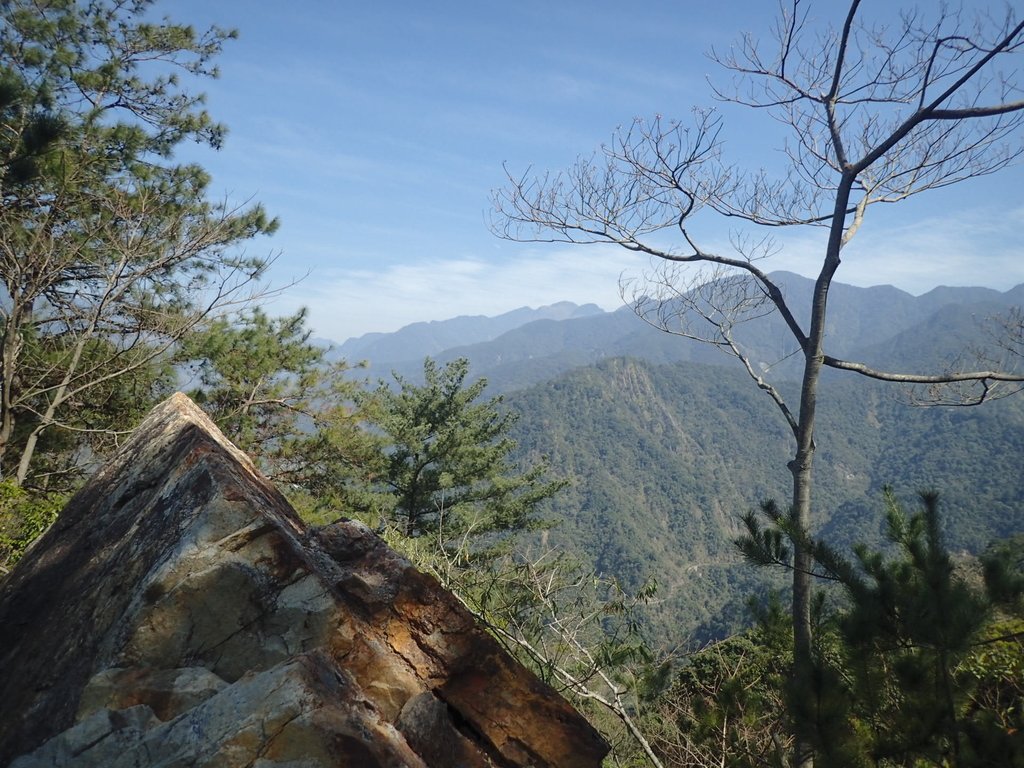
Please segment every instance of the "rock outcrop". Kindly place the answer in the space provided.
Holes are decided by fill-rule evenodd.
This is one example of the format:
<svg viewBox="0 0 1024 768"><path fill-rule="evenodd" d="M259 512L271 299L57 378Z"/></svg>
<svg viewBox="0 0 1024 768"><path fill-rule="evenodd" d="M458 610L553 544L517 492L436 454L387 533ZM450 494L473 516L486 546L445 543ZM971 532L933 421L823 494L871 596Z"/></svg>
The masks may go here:
<svg viewBox="0 0 1024 768"><path fill-rule="evenodd" d="M607 749L603 741L565 701L510 657L436 581L414 569L363 525L349 521L309 530L284 498L184 395L176 395L153 411L123 450L74 497L50 531L30 551L0 589L0 764L20 768L67 766L290 766L598 766Z"/></svg>

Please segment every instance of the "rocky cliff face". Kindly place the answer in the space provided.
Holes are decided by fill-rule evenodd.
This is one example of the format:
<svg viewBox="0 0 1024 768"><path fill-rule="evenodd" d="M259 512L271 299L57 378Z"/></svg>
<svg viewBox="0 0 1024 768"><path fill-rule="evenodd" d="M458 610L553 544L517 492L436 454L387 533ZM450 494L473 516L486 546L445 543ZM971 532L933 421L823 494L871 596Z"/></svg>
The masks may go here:
<svg viewBox="0 0 1024 768"><path fill-rule="evenodd" d="M454 598L354 521L308 530L282 496L185 396L178 394L154 410L121 453L81 491L3 585L0 600L0 765L24 768L63 766L304 766L598 766L607 748L600 738L567 703L501 650Z"/></svg>

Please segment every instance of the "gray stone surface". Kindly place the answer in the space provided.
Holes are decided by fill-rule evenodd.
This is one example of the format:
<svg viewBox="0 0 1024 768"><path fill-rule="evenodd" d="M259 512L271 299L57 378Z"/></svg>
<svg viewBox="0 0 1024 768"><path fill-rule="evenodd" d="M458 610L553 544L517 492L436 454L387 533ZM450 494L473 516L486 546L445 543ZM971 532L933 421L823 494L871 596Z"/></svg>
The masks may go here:
<svg viewBox="0 0 1024 768"><path fill-rule="evenodd" d="M186 397L178 394L154 410L119 455L71 500L53 527L0 587L0 763L18 768L114 766L390 766L395 765L598 766L607 748L597 734L568 704L500 649L453 597L387 547L363 525L348 521L309 531L280 494Z"/></svg>

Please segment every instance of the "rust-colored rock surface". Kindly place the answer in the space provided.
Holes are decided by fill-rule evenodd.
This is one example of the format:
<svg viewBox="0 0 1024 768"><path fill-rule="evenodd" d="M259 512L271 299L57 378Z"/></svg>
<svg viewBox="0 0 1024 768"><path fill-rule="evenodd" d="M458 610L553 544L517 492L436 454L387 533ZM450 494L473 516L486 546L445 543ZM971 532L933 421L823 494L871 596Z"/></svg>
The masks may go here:
<svg viewBox="0 0 1024 768"><path fill-rule="evenodd" d="M562 699L504 652L447 591L412 567L360 523L346 522L308 530L283 497L184 395L176 395L155 409L118 456L73 498L56 523L19 564L0 591L0 764L16 768L121 766L303 766L598 766L607 749L599 735Z"/></svg>

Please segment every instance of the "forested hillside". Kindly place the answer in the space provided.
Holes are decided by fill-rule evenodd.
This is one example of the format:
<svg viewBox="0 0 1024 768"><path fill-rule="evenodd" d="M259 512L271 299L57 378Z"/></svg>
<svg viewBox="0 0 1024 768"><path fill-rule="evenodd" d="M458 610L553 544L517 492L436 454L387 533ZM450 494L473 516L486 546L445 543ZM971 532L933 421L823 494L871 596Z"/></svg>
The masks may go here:
<svg viewBox="0 0 1024 768"><path fill-rule="evenodd" d="M743 563L732 541L741 532L740 516L768 496L784 500L791 480L782 460L793 438L774 406L738 368L694 364L654 365L633 359L612 359L508 396L507 405L521 416L514 432L524 456L546 455L571 484L554 502L550 513L562 522L549 534L549 543L577 549L602 570L635 587L652 575L660 585L651 616L661 642L702 641L736 628L744 619L746 599L766 588L765 575ZM820 417L819 493L814 522L825 538L843 550L856 542L878 544L882 539L883 487L890 484L900 496L912 497L920 489L940 491L949 544L956 551L977 553L991 541L1024 529L1024 478L1019 470L1024 441L1024 398L1010 398L975 408L925 408L909 406L899 388L836 375L823 385L827 394Z"/></svg>
<svg viewBox="0 0 1024 768"><path fill-rule="evenodd" d="M1024 19L1009 4L1003 9L863 9L851 0L843 18L827 3L785 2L771 28L742 32L727 52L712 58L733 84L712 84L711 97L773 117L786 133L774 160L734 152L724 119L733 112L696 106L688 118L637 117L558 172L524 158L487 161L504 170L485 220L501 240L579 245L649 258L650 271L622 287L627 306L608 312L566 302L496 316L412 324L394 334L368 334L335 347L312 339L322 307L347 312L344 291L308 294L322 306L276 315L275 251L260 255L279 220L248 197L221 196L203 162L228 129L207 112L201 86L217 72L232 28L172 22L154 0L11 0L0 4L0 588L16 590L37 565L45 574L65 557L98 569L94 555L125 537L100 528L53 559L43 549L86 477L114 455L143 414L180 387L287 497L288 538L315 537L340 516L358 521L335 548L338 565L374 533L401 553L398 576L410 576L409 564L435 576L476 622L617 741L614 765L1024 766L1024 291L939 287L918 297L887 284L863 289L841 283L872 276L883 260L891 281L934 286L935 261L969 277L1004 268L985 229L1013 229L1012 205L993 212L969 192L906 219L875 216L910 197L993 175L1022 156ZM448 684L414 694L373 676L386 693L378 719L352 722L359 742L345 757L359 763L365 721L381 731L411 725L432 741L432 712L449 713ZM921 229L949 216L949 230L974 240L846 249L862 229L892 221ZM391 157L379 167L429 179L432 189L404 208L447 219L444 174L423 174ZM119 750L136 717L85 715L78 691L60 703L84 719L75 739L103 720L119 731L99 739ZM374 203L390 214L373 247L398 250L385 235L423 237L389 192ZM360 576L326 580L315 595L343 594L356 612L379 585ZM0 625L15 628L39 618L64 655L67 615L12 609ZM404 297L402 279L367 280L374 321ZM390 627L378 638L413 666L438 654ZM438 272L429 300L464 307L451 273L418 263L414 276ZM519 273L485 269L485 258L462 259L495 293L510 289ZM214 617L216 665L249 619ZM485 663L458 677L470 700L497 681ZM305 587L287 599L290 618L319 633ZM96 648L128 642L125 659L140 660L124 633L95 627ZM384 603L403 612L421 597L384 589ZM149 599L179 608L177 580L168 590L145 590ZM570 280L560 261L526 282ZM340 223L330 251L359 253ZM470 617L427 621L438 638ZM258 633L277 666L281 634ZM775 270L780 252L813 278ZM472 104L450 114L472 127ZM444 157L462 138L443 130ZM161 572L167 560L128 559ZM77 580L90 599L107 590ZM449 729L453 744L463 738L461 720ZM330 648L355 661L359 647Z"/></svg>
<svg viewBox="0 0 1024 768"><path fill-rule="evenodd" d="M544 455L570 484L550 505L549 515L559 523L544 539L549 545L573 549L600 571L634 589L651 577L659 583L658 596L648 609L652 630L659 643L702 642L748 623L747 598L783 583L744 564L733 542L741 532L741 515L767 497L785 501L792 482L785 461L793 436L775 405L757 388L735 360L713 348L654 329L624 307L617 311L530 320L486 342L456 346L437 355L439 362L468 358L473 376L487 377L490 391L506 391L508 407L520 417L514 431L523 457L534 460ZM855 543L881 544L884 512L883 489L890 484L905 499L924 489L939 490L951 548L975 555L993 540L1011 535L1024 527L1024 485L1018 467L1024 440L1024 399L1012 397L971 408L913 406L919 393L834 370L823 377L816 471L819 485L813 524L822 537L847 551ZM941 369L963 351L992 347L993 319L1021 301L1024 285L1003 293L983 288L940 288L916 297L887 285L864 289L836 283L827 335L830 353L900 369ZM772 315L737 328L737 336L760 371L789 399L797 397L797 357L791 357L781 319ZM367 351L399 349L426 328L447 339L460 339L465 326L458 318L375 338ZM772 273L798 312L810 301L812 281L790 273ZM413 380L420 379L421 359L387 365ZM532 317L511 313L501 323Z"/></svg>

